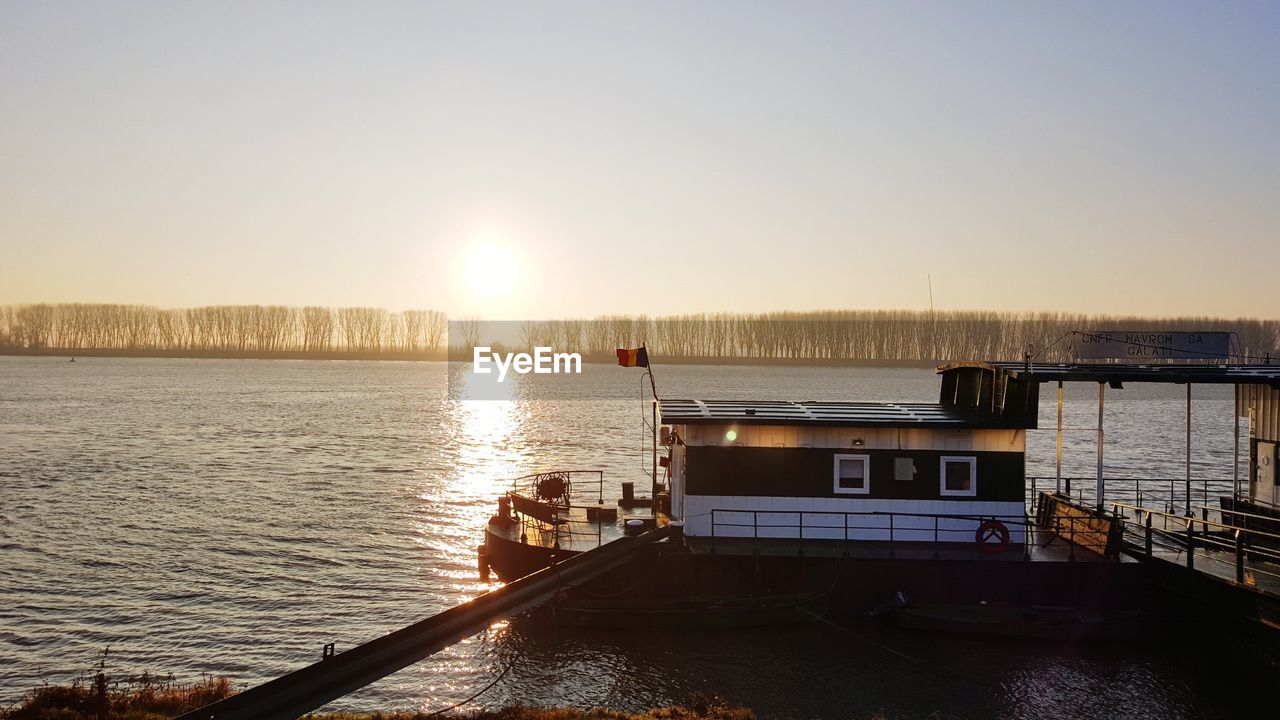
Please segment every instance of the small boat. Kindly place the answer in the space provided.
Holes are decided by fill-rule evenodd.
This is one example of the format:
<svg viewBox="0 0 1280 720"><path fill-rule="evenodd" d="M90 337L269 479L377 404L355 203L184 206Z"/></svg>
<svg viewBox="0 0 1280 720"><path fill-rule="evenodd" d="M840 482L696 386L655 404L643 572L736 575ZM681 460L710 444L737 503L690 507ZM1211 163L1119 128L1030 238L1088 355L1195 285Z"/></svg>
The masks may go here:
<svg viewBox="0 0 1280 720"><path fill-rule="evenodd" d="M733 596L694 598L663 598L594 602L565 601L554 606L553 613L556 623L567 626L599 628L658 629L711 629L808 623L821 618L827 611L829 595L825 592L817 594L776 596Z"/></svg>
<svg viewBox="0 0 1280 720"><path fill-rule="evenodd" d="M1135 611L1100 612L1067 607L1027 606L988 604L911 603L893 610L892 618L899 627L936 632L1053 641L1087 641L1132 636L1139 628L1142 613Z"/></svg>

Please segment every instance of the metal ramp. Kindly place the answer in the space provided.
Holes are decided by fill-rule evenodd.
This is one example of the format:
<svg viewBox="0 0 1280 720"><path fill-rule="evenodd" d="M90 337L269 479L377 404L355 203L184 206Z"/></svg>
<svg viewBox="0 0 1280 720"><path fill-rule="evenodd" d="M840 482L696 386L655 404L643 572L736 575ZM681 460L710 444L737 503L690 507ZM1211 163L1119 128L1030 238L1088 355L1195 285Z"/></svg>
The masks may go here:
<svg viewBox="0 0 1280 720"><path fill-rule="evenodd" d="M1212 613L1236 616L1280 632L1280 534L1240 526L1264 517L1236 511L1234 517L1239 526L1208 520L1208 508L1202 508L1201 516L1184 516L1121 503L1113 503L1114 513L1134 520L1124 524L1124 552L1130 556L1163 569L1163 586L1205 604Z"/></svg>
<svg viewBox="0 0 1280 720"><path fill-rule="evenodd" d="M670 531L665 526L634 537L625 537L568 559L419 622L340 653L325 656L321 661L244 691L231 697L180 716L177 720L241 720L264 718L296 718L410 665L486 628L494 620L515 615L548 601L560 588L580 584L623 564L641 548L667 537Z"/></svg>

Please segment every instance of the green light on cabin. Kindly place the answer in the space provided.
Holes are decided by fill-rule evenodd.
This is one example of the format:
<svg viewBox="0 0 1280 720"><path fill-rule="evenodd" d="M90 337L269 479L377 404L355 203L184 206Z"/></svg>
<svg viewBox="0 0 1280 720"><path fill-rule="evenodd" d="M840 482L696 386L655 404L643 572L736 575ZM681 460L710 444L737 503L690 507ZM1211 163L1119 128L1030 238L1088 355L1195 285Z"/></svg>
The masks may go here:
<svg viewBox="0 0 1280 720"><path fill-rule="evenodd" d="M737 438L738 434L737 434L736 430L730 429L725 433L725 437L726 441L730 442L734 442Z"/></svg>

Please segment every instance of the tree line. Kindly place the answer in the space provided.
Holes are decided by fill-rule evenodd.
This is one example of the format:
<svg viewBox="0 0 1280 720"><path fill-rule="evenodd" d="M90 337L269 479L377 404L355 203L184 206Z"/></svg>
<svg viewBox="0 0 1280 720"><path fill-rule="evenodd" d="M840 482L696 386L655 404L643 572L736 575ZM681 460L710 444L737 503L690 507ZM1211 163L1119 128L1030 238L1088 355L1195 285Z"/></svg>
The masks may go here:
<svg viewBox="0 0 1280 720"><path fill-rule="evenodd" d="M528 347L539 345L592 354L611 353L614 348L646 346L653 357L772 359L800 361L935 361L951 359L1022 359L1027 352L1039 361L1053 362L1070 360L1073 331L1223 331L1233 333L1231 353L1253 362L1280 356L1280 320L1230 319L1207 317L1177 317L1107 316L1065 313L1021 313L982 311L843 310L839 311L695 314L650 318L643 316L607 316L591 320L560 320L524 323L521 343ZM465 321L459 324L467 335Z"/></svg>
<svg viewBox="0 0 1280 720"><path fill-rule="evenodd" d="M527 322L520 325L521 344L528 348L542 345L591 357L607 357L617 348L646 345L654 358L748 359L825 362L858 361L910 362L955 359L1021 359L1026 351L1042 362L1069 360L1072 331L1113 330L1171 331L1176 330L1234 332L1232 352L1253 361L1280 356L1280 320L1185 317L1165 318L1054 313L1019 313L978 311L842 310L807 312L689 314L657 317L620 315ZM328 308L245 305L168 309L139 305L89 304L0 305L0 348L25 350L212 351L228 353L331 353L336 352L418 354L442 353L448 345L474 345L484 333L484 322L474 318L447 324L444 313L427 309L397 312L365 307Z"/></svg>
<svg viewBox="0 0 1280 720"><path fill-rule="evenodd" d="M431 310L410 310L394 313L378 308L356 307L339 308L233 305L164 310L153 306L110 304L32 304L0 307L0 348L147 351L214 351L234 353L325 352L398 353L424 353L443 349L446 330L445 314Z"/></svg>

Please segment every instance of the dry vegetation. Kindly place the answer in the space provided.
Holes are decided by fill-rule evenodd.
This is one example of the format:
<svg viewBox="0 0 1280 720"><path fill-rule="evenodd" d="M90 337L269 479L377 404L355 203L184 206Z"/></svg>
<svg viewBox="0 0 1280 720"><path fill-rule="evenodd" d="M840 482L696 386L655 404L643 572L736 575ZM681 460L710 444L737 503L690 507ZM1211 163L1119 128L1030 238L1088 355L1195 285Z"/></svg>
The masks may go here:
<svg viewBox="0 0 1280 720"><path fill-rule="evenodd" d="M178 684L170 677L143 675L120 682L99 684L95 679L83 679L66 686L45 686L29 692L20 704L0 711L0 720L157 720L170 718L235 694L226 678L208 678L193 684ZM732 706L716 696L706 695L693 698L685 705L658 708L637 714L601 709L548 709L519 707L474 711L457 710L446 714L413 712L382 712L367 714L338 713L307 715L310 720L424 720L431 718L456 720L754 720L755 714L746 709Z"/></svg>
<svg viewBox="0 0 1280 720"><path fill-rule="evenodd" d="M94 678L81 678L68 685L47 685L28 692L20 704L0 711L2 720L89 720L108 717L113 720L153 720L166 719L232 695L234 690L226 678L207 678L192 684L175 683L171 676L166 677L145 674L116 681L98 681Z"/></svg>

